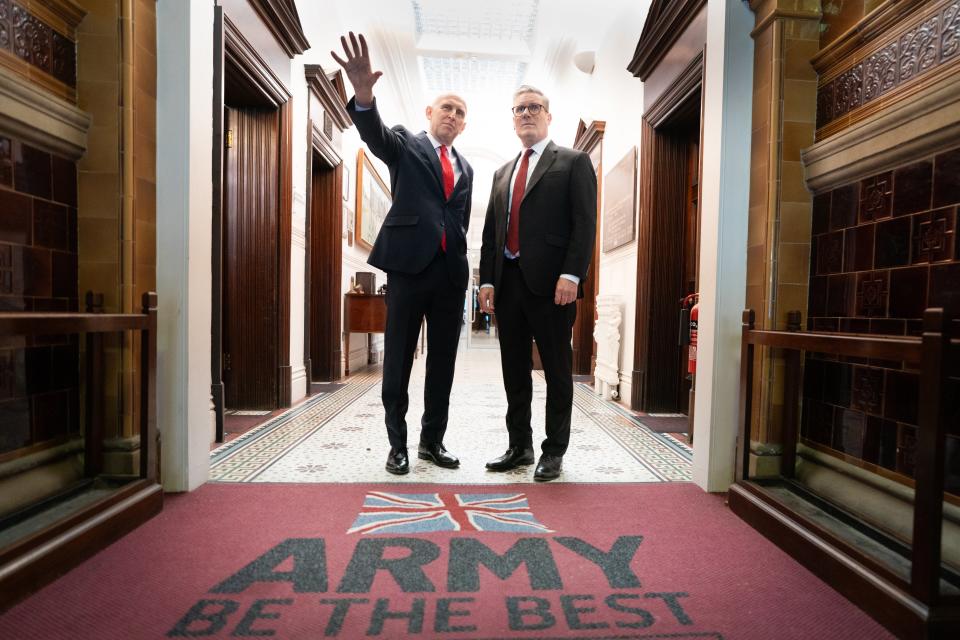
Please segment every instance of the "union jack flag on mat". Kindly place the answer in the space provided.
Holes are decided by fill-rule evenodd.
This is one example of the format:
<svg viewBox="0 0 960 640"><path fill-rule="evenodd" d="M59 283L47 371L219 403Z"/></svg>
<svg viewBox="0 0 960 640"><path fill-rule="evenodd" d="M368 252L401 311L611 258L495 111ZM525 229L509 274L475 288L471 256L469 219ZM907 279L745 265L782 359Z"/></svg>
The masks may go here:
<svg viewBox="0 0 960 640"><path fill-rule="evenodd" d="M347 533L374 534L426 533L448 531L477 531L552 534L550 529L539 523L530 510L526 494L468 494L446 493L404 494L374 491L366 494L362 510Z"/></svg>

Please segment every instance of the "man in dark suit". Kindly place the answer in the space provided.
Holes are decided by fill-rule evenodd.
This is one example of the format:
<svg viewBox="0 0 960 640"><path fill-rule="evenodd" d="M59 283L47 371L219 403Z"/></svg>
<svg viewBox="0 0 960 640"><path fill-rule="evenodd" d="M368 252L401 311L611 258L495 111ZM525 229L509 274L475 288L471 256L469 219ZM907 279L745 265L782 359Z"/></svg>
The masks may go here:
<svg viewBox="0 0 960 640"><path fill-rule="evenodd" d="M413 133L400 125L389 129L380 119L372 88L383 72L372 72L366 40L351 33L341 39L346 59L330 53L345 70L356 94L346 107L364 142L389 168L393 200L367 262L387 273L387 312L382 391L386 426L391 447L386 464L386 470L397 475L409 473L406 415L409 403L408 384L421 323L426 317L428 346L424 401L418 457L448 468L458 467L459 460L443 446L468 276L466 237L471 208L473 171L468 162L450 145L465 127L466 105L460 97L450 94L440 96L425 110L430 132Z"/></svg>
<svg viewBox="0 0 960 640"><path fill-rule="evenodd" d="M597 180L588 154L558 146L548 139L548 128L552 118L547 97L539 90L524 84L514 94L513 109L515 130L523 146L522 153L496 171L486 216L481 251L479 300L482 312L496 312L501 350L501 361L508 406L506 421L510 444L505 454L487 463L489 470L504 471L534 462L531 421L532 379L532 338L536 343L543 365L547 386L545 438L534 476L537 481L558 478L569 441L573 394L571 332L576 313L576 299L583 295L580 281L586 276L593 252L596 222Z"/></svg>

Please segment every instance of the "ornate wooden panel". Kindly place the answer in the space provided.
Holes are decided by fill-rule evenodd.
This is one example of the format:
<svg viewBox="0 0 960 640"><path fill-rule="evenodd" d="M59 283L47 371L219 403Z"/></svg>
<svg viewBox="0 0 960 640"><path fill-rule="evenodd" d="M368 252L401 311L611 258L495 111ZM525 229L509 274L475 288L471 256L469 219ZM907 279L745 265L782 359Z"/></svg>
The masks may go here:
<svg viewBox="0 0 960 640"><path fill-rule="evenodd" d="M76 28L84 14L72 3L52 1L43 3L0 0L0 64L38 83L57 94L70 100L75 99L76 79Z"/></svg>
<svg viewBox="0 0 960 640"><path fill-rule="evenodd" d="M957 72L953 66L960 58L960 0L943 0L936 2L910 1L889 4L885 9L879 10L823 50L812 62L820 75L818 91L817 114L818 139L822 139L897 100L909 97L916 90L946 74Z"/></svg>

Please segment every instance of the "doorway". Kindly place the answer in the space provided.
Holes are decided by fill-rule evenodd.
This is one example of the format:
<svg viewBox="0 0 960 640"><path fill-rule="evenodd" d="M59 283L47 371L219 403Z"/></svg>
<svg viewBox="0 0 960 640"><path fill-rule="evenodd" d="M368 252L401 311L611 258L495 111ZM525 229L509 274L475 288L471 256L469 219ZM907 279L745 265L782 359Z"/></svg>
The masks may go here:
<svg viewBox="0 0 960 640"><path fill-rule="evenodd" d="M215 32L215 85L213 110L215 121L213 187L212 316L212 392L217 423L216 440L223 441L225 433L223 415L237 411L269 411L290 405L289 326L292 184L290 172L290 94L271 68L267 66L238 29L217 6Z"/></svg>
<svg viewBox="0 0 960 640"><path fill-rule="evenodd" d="M649 413L668 414L678 418L689 414L694 378L688 374L688 347L680 342L681 334L689 331L689 325L681 326L681 305L686 295L698 292L700 157L703 57L701 52L676 80L646 111L643 118L641 164L640 211L633 383L631 393L631 408Z"/></svg>
<svg viewBox="0 0 960 640"><path fill-rule="evenodd" d="M701 95L699 91L685 100L671 117L658 131L660 135L671 137L678 150L676 158L678 172L676 177L683 180L682 186L678 183L676 193L664 195L675 200L673 206L665 204L667 209L678 211L682 218L682 243L678 257L679 285L677 301L684 300L689 296L698 292L699 246L699 183L700 161L700 105ZM688 371L688 348L677 339L676 412L685 415L689 415L693 377ZM688 327L677 326L678 335Z"/></svg>
<svg viewBox="0 0 960 640"><path fill-rule="evenodd" d="M342 161L335 165L321 153L315 141L311 154L309 233L307 288L308 306L309 382L332 382L340 379L342 355L341 325L342 271L342 207L341 200L343 176Z"/></svg>

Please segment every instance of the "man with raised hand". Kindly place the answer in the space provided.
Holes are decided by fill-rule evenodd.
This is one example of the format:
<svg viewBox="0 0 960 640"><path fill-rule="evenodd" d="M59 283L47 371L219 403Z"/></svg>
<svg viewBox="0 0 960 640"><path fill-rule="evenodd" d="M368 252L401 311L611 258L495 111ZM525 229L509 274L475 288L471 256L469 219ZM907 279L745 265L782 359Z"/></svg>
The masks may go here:
<svg viewBox="0 0 960 640"><path fill-rule="evenodd" d="M409 405L408 385L422 319L426 318L428 352L418 457L444 468L458 467L459 459L446 450L443 443L468 278L466 239L471 210L473 169L451 144L465 127L466 101L454 94L443 94L424 110L429 129L416 134L402 126L387 127L380 118L372 88L383 74L372 70L367 44L363 34L341 38L345 59L332 52L334 59L343 67L355 93L346 108L369 150L389 167L393 200L367 262L387 273L387 310L382 395L390 447L385 470L397 475L409 473L406 414Z"/></svg>

